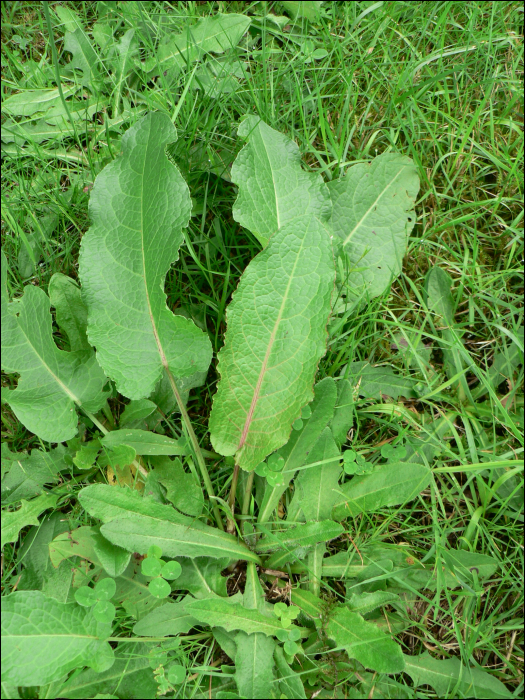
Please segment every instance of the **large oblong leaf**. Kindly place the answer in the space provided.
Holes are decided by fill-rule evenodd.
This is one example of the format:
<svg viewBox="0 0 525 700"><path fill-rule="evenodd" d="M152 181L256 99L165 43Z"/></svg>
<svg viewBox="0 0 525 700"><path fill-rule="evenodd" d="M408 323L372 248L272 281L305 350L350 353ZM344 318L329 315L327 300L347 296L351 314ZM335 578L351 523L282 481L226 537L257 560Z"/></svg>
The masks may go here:
<svg viewBox="0 0 525 700"><path fill-rule="evenodd" d="M236 221L250 230L264 247L273 234L292 220L307 214L313 214L323 221L327 221L330 215L331 207L329 193L321 175L307 172L302 169L300 152L295 142L268 126L265 122L254 116L249 116L241 124L238 130L239 136L247 140L246 146L241 150L232 166L231 175L232 181L239 186L239 193L233 208L233 215Z"/></svg>
<svg viewBox="0 0 525 700"><path fill-rule="evenodd" d="M129 551L145 553L152 544L160 546L164 554L171 557L180 556L194 557L207 556L218 558L224 557L259 562L259 557L233 536L211 527L197 520L181 514L169 506L160 504L150 498L143 498L131 489L113 487L106 485L99 484L86 487L79 492L79 500L86 511L105 523L101 529L102 535L111 542Z"/></svg>
<svg viewBox="0 0 525 700"><path fill-rule="evenodd" d="M265 616L259 610L247 608L237 603L230 603L227 599L211 598L209 599L192 601L185 604L185 610L191 615L203 623L213 626L221 626L228 632L239 630L249 634L260 633L271 637L283 628L277 616ZM303 633L305 629L299 628Z"/></svg>
<svg viewBox="0 0 525 700"><path fill-rule="evenodd" d="M92 351L84 352L64 352L57 347L53 338L49 298L42 289L32 285L25 286L23 297L10 307L7 291L7 261L2 251L1 256L2 367L7 373L20 373L17 389L3 395L20 421L31 431L44 440L51 442L61 442L76 436L78 420L75 408L84 408L89 411L99 411L107 397L103 390L107 380Z"/></svg>
<svg viewBox="0 0 525 700"><path fill-rule="evenodd" d="M332 223L334 234L341 240L351 268L360 268L360 271L351 271L346 281L348 287L361 288L371 297L380 295L400 272L409 235L415 223L414 203L419 189L419 180L416 168L411 159L398 153L383 153L371 162L354 165L341 180L334 180L328 185L333 204Z"/></svg>
<svg viewBox="0 0 525 700"><path fill-rule="evenodd" d="M316 217L310 215L293 220L275 233L267 247L247 266L227 312L227 328L224 345L219 354L218 370L221 376L210 419L211 440L216 451L225 455L235 455L236 461L243 469L252 470L269 454L287 442L293 424L302 409L313 397L313 383L318 363L325 351L327 337L326 324L331 308L330 301L335 273L331 244L326 230Z"/></svg>
<svg viewBox="0 0 525 700"><path fill-rule="evenodd" d="M150 395L161 376L163 368L168 368L174 376L185 377L208 368L211 357L211 345L207 336L188 319L175 315L167 308L164 287L165 276L172 262L178 260L178 251L183 238L182 229L188 225L191 205L188 188L178 170L166 157L165 145L176 140L176 131L166 114L149 113L128 130L122 140L123 155L106 166L96 179L90 198L91 227L82 240L79 271L83 287L83 297L88 307L88 337L97 350L97 359L108 375L115 380L119 391L130 398L139 399Z"/></svg>
<svg viewBox="0 0 525 700"><path fill-rule="evenodd" d="M74 603L61 603L37 591L17 591L2 599L2 681L18 685L38 686L57 680L72 670L87 665L101 672L112 666L114 658L113 651L105 640L111 632L111 624L97 622L89 609L83 608Z"/></svg>

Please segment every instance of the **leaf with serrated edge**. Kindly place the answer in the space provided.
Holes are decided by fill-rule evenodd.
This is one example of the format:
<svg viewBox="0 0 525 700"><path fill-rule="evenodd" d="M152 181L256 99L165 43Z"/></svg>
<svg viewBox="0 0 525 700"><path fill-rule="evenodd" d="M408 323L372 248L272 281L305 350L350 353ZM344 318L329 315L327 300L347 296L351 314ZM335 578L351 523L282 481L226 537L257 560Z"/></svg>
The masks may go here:
<svg viewBox="0 0 525 700"><path fill-rule="evenodd" d="M418 656L412 657L405 656L405 670L416 685L429 685L433 687L439 697L447 697L450 691L454 689L456 697L466 697L485 698L489 700L500 698L512 698L513 694L498 679L486 672L474 667L468 668L461 664L459 658L453 658L440 660L433 658L426 652Z"/></svg>
<svg viewBox="0 0 525 700"><path fill-rule="evenodd" d="M127 517L120 517L110 521L101 527L101 533L113 543L130 551L146 554L150 546L155 545L159 546L167 557L184 556L191 557L208 556L219 558L227 556L231 558L259 562L259 557L232 536L217 529L211 528L196 521L192 526L173 523L156 518L140 515L135 515Z"/></svg>
<svg viewBox="0 0 525 700"><path fill-rule="evenodd" d="M232 13L224 14L218 13L213 16L201 18L195 26L187 26L185 33L171 37L169 42L160 46L157 55L157 62L152 75L157 75L173 68L179 69L194 61L198 60L206 53L221 53L237 45L251 23L251 19L245 15Z"/></svg>
<svg viewBox="0 0 525 700"><path fill-rule="evenodd" d="M300 546L301 547L310 546L320 542L325 542L334 539L339 536L344 532L344 528L331 520L326 520L319 522L311 522L288 529L282 533L276 532L268 533L257 545L257 551L261 553L269 552L281 549L293 549Z"/></svg>
<svg viewBox="0 0 525 700"><path fill-rule="evenodd" d="M114 658L112 649L104 640L111 632L111 624L96 622L90 610L73 603L63 604L36 591L18 591L2 599L2 681L19 685L38 686L57 680L72 670L87 665L101 672L111 667Z"/></svg>
<svg viewBox="0 0 525 700"><path fill-rule="evenodd" d="M283 651L280 646L276 646L274 653L274 658L276 665L278 676L279 687L282 694L289 698L297 698L301 699L306 698L306 694L304 688L300 675L293 670L285 660Z"/></svg>
<svg viewBox="0 0 525 700"><path fill-rule="evenodd" d="M257 610L253 609L248 609L238 603L230 603L226 600L217 598L202 600L198 600L185 604L185 610L202 622L211 626L222 626L226 631L239 630L249 634L260 633L270 636L275 635L276 631L283 628L277 616L267 617Z"/></svg>
<svg viewBox="0 0 525 700"><path fill-rule="evenodd" d="M327 635L334 640L338 647L345 648L350 658L355 658L366 667L381 673L397 673L403 671L405 664L401 648L388 636L372 623L366 621L358 614L350 611L344 607L339 607L331 614L326 629Z"/></svg>
<svg viewBox="0 0 525 700"><path fill-rule="evenodd" d="M133 633L142 636L175 636L179 634L185 633L195 626L199 625L199 621L188 613L185 608L185 601L193 600L188 596L184 601L176 603L170 602L166 603L150 612L134 625Z"/></svg>
<svg viewBox="0 0 525 700"><path fill-rule="evenodd" d="M58 495L50 494L44 494L30 501L21 500L21 504L19 509L15 511L4 512L2 515L1 534L1 547L3 548L5 543L14 542L17 540L20 530L27 525L39 525L38 517L44 510L54 507L58 499Z"/></svg>
<svg viewBox="0 0 525 700"><path fill-rule="evenodd" d="M7 260L2 250L1 260L2 367L7 373L20 373L17 389L5 393L5 398L20 421L43 440L51 442L62 442L76 436L78 420L75 408L82 407L90 411L98 411L107 399L102 389L107 381L92 351L88 358L77 353L64 352L57 347L52 336L52 319L50 311L50 300L43 290L33 285L27 285L24 289L24 296L17 302L15 314L10 312L7 291Z"/></svg>
<svg viewBox="0 0 525 700"><path fill-rule="evenodd" d="M311 215L290 222L275 234L266 248L247 267L226 313L227 327L224 346L219 353L218 371L221 375L209 422L212 443L216 451L224 455L234 455L239 466L248 471L253 470L266 456L286 443L293 423L304 406L313 399L313 382L318 363L325 351L327 336L326 328L335 273L330 240L320 223Z"/></svg>
<svg viewBox="0 0 525 700"><path fill-rule="evenodd" d="M371 473L359 476L354 476L350 481L339 487L337 499L332 511L332 518L338 521L350 516L355 516L362 513L374 512L383 507L398 505L413 499L428 486L432 477L432 472L427 466L405 462L389 463L376 466Z"/></svg>
<svg viewBox="0 0 525 700"><path fill-rule="evenodd" d="M92 225L82 240L79 269L83 296L88 308L88 338L97 348L97 359L108 375L115 380L119 391L130 398L139 399L150 395L161 376L163 367L168 367L174 376L187 376L207 369L211 358L211 345L208 337L189 320L173 313L167 308L164 287L165 276L172 262L176 261L183 236L182 230L189 222L191 205L188 188L179 171L165 156L165 145L176 140L176 130L166 114L150 112L127 131L122 140L123 155L107 165L97 177L91 194L89 208Z"/></svg>
<svg viewBox="0 0 525 700"><path fill-rule="evenodd" d="M234 219L254 234L264 248L271 236L292 220L310 214L314 215L327 226L331 211L330 195L321 175L307 172L301 167L301 154L295 142L268 126L265 122L254 116L248 116L240 125L238 133L247 143L236 158L231 170L232 181L239 186L239 193L233 208Z"/></svg>
<svg viewBox="0 0 525 700"><path fill-rule="evenodd" d="M383 153L370 163L353 165L343 179L330 182L328 186L333 205L332 224L334 233L342 242L344 250L348 255L351 268L368 268L364 271L351 272L345 284L353 288L362 288L370 298L381 294L401 271L409 235L415 223L414 203L419 189L419 180L416 168L410 158L397 153Z"/></svg>
<svg viewBox="0 0 525 700"><path fill-rule="evenodd" d="M158 544L167 556L187 556L191 557L206 556L217 558L229 557L254 561L258 564L260 559L232 536L182 514L169 506L160 504L152 499L142 497L134 490L99 484L86 487L78 494L79 501L87 512L106 523L101 530L102 534L115 544L131 551L146 553L151 544ZM145 547L144 552L130 543L141 541L140 548ZM118 527L110 529L109 524L118 520ZM155 540L162 539L163 535L167 536L163 544ZM139 525L144 528L141 532ZM148 545L144 540L150 541Z"/></svg>

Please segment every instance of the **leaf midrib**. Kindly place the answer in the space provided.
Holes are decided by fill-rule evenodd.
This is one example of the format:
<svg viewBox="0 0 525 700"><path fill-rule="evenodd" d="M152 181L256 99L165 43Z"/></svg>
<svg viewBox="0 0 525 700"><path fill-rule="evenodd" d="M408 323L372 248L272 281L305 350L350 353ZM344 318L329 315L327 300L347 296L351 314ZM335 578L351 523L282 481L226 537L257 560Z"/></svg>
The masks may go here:
<svg viewBox="0 0 525 700"><path fill-rule="evenodd" d="M273 327L268 346L261 368L250 406L236 452L240 451L245 443L251 426L254 412L259 399L260 392L267 368L267 364L274 344L278 328L282 319L285 305L288 299L290 289L295 273L299 258L304 246L305 235L303 236L300 247L296 255L294 265L290 275L277 318Z"/></svg>
<svg viewBox="0 0 525 700"><path fill-rule="evenodd" d="M398 178L404 171L406 167L401 168L396 175L388 185L385 189L383 189L368 209L361 218L356 224L343 243L343 247L346 246L360 226L361 226L372 210L376 205Z"/></svg>

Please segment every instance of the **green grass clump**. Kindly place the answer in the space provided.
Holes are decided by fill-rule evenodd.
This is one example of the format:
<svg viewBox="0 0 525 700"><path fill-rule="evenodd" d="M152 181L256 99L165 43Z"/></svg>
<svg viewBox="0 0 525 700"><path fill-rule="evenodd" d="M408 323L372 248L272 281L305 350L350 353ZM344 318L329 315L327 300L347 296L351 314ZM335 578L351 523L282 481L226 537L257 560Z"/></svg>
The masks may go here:
<svg viewBox="0 0 525 700"><path fill-rule="evenodd" d="M384 445L427 433L438 418L446 416L450 427L434 465L432 486L407 506L361 515L348 525L357 554L365 542L406 543L415 557L433 556L446 567L447 547L491 555L500 564L496 574L474 591L452 591L442 585L413 594L399 638L407 655L429 651L438 658L457 658L491 672L519 698L523 692L523 544L522 533L523 361L508 362L499 374L490 373L495 356L523 343L523 111L523 9L520 2L465 2L323 3L316 19L281 19L286 10L278 3L120 3L70 2L47 5L53 38L40 3L2 3L3 99L23 91L56 87L58 72L65 87L76 87L76 99L86 100L86 113L72 122L66 113L58 123L60 135L48 140L3 136L2 205L2 244L10 265L9 292L15 299L29 283L46 289L52 275L59 271L76 279L80 241L89 226L88 199L96 174L119 153L122 134L144 112L160 109L173 119L180 137L170 152L188 183L195 205L178 264L168 274L166 289L171 310L179 309L209 333L215 355L222 346L227 305L245 267L260 250L257 240L231 217L236 191L228 171L241 146L236 131L241 116L254 113L298 143L306 167L332 181L352 165L393 149L411 157L418 168L422 188L402 274L389 291L358 312L352 309L330 324L328 350L317 377L338 376L351 362L390 363L401 373L409 372L428 389L417 399L356 400L351 448L374 459ZM253 24L236 49L239 69L234 81L218 67L213 89L207 88L195 64L189 61L175 74L149 75L140 64L151 56L167 26L173 34L216 10L249 14ZM462 378L447 371L447 340L424 295L424 277L435 266L446 270L453 281L455 331L461 339ZM182 648L188 675L187 696L203 697L211 681L210 668L224 662L205 633L184 637ZM101 56L99 81L84 82L86 73L72 67L63 34L74 30L78 21ZM213 364L205 386L192 391L188 410L203 447L217 376ZM42 447L41 441L26 431L6 405L2 405L2 439L13 452ZM18 588L28 544L23 534L18 544L5 546L3 594ZM67 480L53 490L61 496L59 515L71 530L85 524L86 516L73 497L80 484ZM119 54L102 53L102 25L110 27L110 42L118 42L132 28L141 40L119 80ZM356 678L335 666L322 675L323 692L345 693ZM211 475L217 495L227 500L232 469L220 461ZM403 697L411 681L405 676L394 686L383 680L380 690L384 697ZM133 621L119 610L117 620L124 635L131 630ZM358 689L372 698L373 678L363 678ZM181 432L177 415L166 424L166 431ZM119 399L109 400L116 418L125 407ZM3 374L2 387L14 387L17 379ZM417 697L436 697L431 690Z"/></svg>

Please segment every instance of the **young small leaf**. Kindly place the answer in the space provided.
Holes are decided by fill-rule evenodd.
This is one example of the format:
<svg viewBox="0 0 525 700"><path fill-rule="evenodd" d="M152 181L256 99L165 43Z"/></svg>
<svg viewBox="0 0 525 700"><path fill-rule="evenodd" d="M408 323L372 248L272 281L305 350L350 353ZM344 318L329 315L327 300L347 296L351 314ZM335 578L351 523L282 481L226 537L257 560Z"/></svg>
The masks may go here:
<svg viewBox="0 0 525 700"><path fill-rule="evenodd" d="M111 623L115 617L116 611L115 606L107 600L101 600L96 603L93 608L92 611L94 617L98 622L105 623Z"/></svg>
<svg viewBox="0 0 525 700"><path fill-rule="evenodd" d="M175 315L167 308L163 282L170 265L178 258L178 250L183 238L182 230L189 222L191 204L187 186L179 172L165 155L166 144L176 140L176 131L168 117L161 113L149 113L128 130L122 140L123 155L106 166L96 179L90 198L91 227L82 240L79 271L83 287L83 296L88 308L88 337L97 349L97 359L110 377L114 379L120 392L134 400L150 396L161 376L163 368L168 368L175 377L186 376L207 369L211 358L211 345L207 336L188 319Z"/></svg>
<svg viewBox="0 0 525 700"><path fill-rule="evenodd" d="M179 578L182 572L182 568L179 562L172 560L164 563L160 574L164 579L171 580L175 580Z"/></svg>
<svg viewBox="0 0 525 700"><path fill-rule="evenodd" d="M94 589L87 586L82 586L75 591L75 599L78 604L84 607L91 607L96 603L98 599Z"/></svg>
<svg viewBox="0 0 525 700"><path fill-rule="evenodd" d="M95 534L93 541L94 551L107 574L112 577L120 576L126 569L130 560L131 554L125 550L109 542L101 534Z"/></svg>
<svg viewBox="0 0 525 700"><path fill-rule="evenodd" d="M72 352L80 352L88 355L93 351L87 339L87 309L81 298L81 290L73 279L60 273L55 273L50 280L48 289L51 305L55 307L57 325L67 334Z"/></svg>
<svg viewBox="0 0 525 700"><path fill-rule="evenodd" d="M141 566L141 573L146 576L151 577L156 577L160 575L162 568L162 564L160 560L154 557L147 557L142 561Z"/></svg>
<svg viewBox="0 0 525 700"><path fill-rule="evenodd" d="M116 590L116 584L113 578L109 577L101 580L97 583L94 590L99 601L108 601L115 596Z"/></svg>
<svg viewBox="0 0 525 700"><path fill-rule="evenodd" d="M168 672L168 681L173 685L179 685L183 683L186 677L186 671L184 667L180 664L174 663L169 667Z"/></svg>

